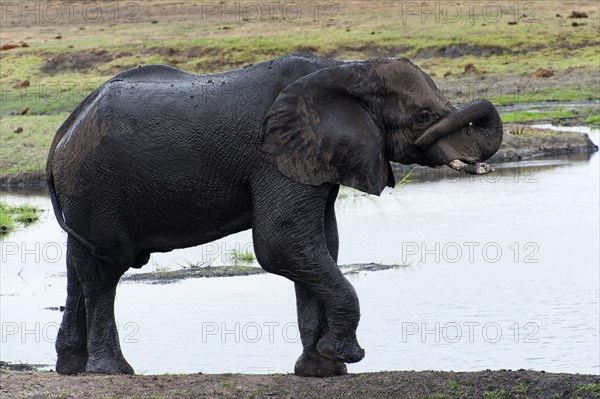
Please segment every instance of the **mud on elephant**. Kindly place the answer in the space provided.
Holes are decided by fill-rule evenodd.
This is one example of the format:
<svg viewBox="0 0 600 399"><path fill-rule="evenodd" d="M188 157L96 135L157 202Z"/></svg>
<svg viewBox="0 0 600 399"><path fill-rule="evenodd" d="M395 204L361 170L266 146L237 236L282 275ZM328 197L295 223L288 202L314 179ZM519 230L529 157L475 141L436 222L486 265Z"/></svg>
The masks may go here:
<svg viewBox="0 0 600 399"><path fill-rule="evenodd" d="M110 79L81 102L56 133L48 158L46 175L56 217L68 236L67 272L68 280L66 308L56 343L58 373L134 373L121 352L114 315L114 301L117 283L126 269L143 267L152 252L162 252L206 243L236 232L251 229L258 262L265 270L286 277L295 283L298 318L303 351L294 368L297 375L323 377L346 373L346 363L358 362L365 356L355 337L360 315L358 298L352 286L337 268L338 236L334 206L340 183L378 196L386 186L395 186L390 161L431 166L446 165L468 173L487 173L491 168L481 163L496 152L503 137L499 115L487 100L478 100L457 111L436 87L431 79L407 59L341 61L294 54L215 75L194 75L166 66L151 65L130 69Z"/></svg>

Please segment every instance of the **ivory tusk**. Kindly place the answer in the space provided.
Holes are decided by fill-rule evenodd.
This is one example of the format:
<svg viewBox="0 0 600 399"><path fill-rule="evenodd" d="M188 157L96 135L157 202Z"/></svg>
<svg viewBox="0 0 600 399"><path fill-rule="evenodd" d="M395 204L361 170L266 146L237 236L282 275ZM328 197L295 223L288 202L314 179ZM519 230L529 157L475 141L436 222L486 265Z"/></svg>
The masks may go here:
<svg viewBox="0 0 600 399"><path fill-rule="evenodd" d="M489 165L485 163L468 164L457 159L448 163L447 166L457 171L468 174L482 175L490 173L495 170Z"/></svg>

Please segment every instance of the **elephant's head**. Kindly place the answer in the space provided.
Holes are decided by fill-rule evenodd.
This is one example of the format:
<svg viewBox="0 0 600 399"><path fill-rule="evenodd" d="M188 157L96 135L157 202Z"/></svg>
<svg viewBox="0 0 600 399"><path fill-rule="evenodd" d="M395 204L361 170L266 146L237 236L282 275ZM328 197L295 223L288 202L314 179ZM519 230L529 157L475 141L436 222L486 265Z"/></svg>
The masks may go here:
<svg viewBox="0 0 600 399"><path fill-rule="evenodd" d="M489 169L472 165L490 158L496 151L502 142L502 126L499 115L491 103L486 100L477 100L458 110L453 107L426 74L406 59L388 59L360 62L347 62L309 74L287 86L273 103L264 121L263 130L263 149L273 155L276 166L285 175L298 182L314 185L331 182L347 185L378 196L386 185L393 186L395 181L388 161L407 164L416 163L429 166L445 165L472 173L486 173Z"/></svg>

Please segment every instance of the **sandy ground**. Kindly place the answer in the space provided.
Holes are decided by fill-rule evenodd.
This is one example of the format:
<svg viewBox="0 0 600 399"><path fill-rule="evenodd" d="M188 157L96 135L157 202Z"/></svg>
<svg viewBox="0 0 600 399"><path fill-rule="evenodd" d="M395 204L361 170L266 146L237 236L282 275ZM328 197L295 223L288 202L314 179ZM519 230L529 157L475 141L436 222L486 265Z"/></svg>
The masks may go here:
<svg viewBox="0 0 600 399"><path fill-rule="evenodd" d="M94 375L60 376L53 372L23 372L5 371L0 374L0 396L4 399L42 399L65 398L113 399L129 398L150 399L183 398L203 398L244 399L275 398L279 399L370 398L436 399L467 398L501 399L506 398L555 399L564 398L600 398L600 377L591 375L559 374L531 371L485 371L478 372L396 371L358 374L325 379L302 378L289 374L259 375L237 374L199 374L144 376L106 376Z"/></svg>

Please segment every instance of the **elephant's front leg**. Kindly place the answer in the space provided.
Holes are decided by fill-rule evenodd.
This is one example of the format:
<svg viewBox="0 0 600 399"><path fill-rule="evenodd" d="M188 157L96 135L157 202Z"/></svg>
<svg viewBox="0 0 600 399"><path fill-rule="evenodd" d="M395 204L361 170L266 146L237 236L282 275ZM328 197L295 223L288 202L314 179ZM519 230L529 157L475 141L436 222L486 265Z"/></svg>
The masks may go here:
<svg viewBox="0 0 600 399"><path fill-rule="evenodd" d="M303 352L296 362L294 371L296 375L314 377L326 377L336 375L342 375L348 373L345 363L329 359L319 354L316 348L318 342L327 330L327 320L323 303L303 285L296 283L295 287L299 330L303 347ZM324 216L324 231L328 251L333 260L337 263L338 256L339 240L334 206L339 188L336 184L329 193Z"/></svg>
<svg viewBox="0 0 600 399"><path fill-rule="evenodd" d="M298 184L288 181L280 187L272 188L256 194L253 225L254 245L258 261L265 270L288 278L296 284L299 301L298 305L300 330L306 353L319 355L334 362L332 369L337 369L335 363L350 363L360 361L364 356L364 351L359 345L356 339L356 330L360 317L358 297L353 287L340 271L327 246L324 224L324 214L328 196L331 186L324 185L317 188Z"/></svg>
<svg viewBox="0 0 600 399"><path fill-rule="evenodd" d="M305 287L297 283L295 285L297 307L298 323L303 349L302 353L296 362L294 369L296 375L308 377L326 377L338 375L343 375L347 373L346 365L342 362L327 358L318 353L317 348L317 344L327 330L327 322L323 303Z"/></svg>

